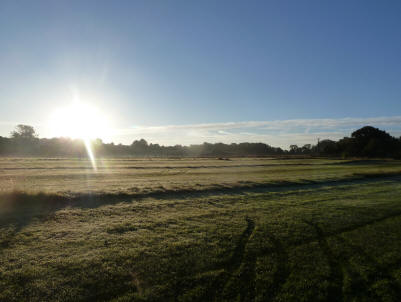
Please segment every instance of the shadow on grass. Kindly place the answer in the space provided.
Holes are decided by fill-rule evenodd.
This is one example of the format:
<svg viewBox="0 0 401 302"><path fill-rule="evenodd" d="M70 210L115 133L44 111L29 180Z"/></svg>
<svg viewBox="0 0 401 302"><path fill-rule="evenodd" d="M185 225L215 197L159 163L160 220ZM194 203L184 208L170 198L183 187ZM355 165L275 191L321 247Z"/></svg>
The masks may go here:
<svg viewBox="0 0 401 302"><path fill-rule="evenodd" d="M354 160L350 160L334 163L328 163L325 165L374 165L383 164L396 163L400 163L400 161L389 159L356 159Z"/></svg>
<svg viewBox="0 0 401 302"><path fill-rule="evenodd" d="M385 297L381 297L375 290L375 285L380 284L387 297L394 297L395 300L392 299L388 301L400 301L401 297L401 288L396 279L394 278L390 269L384 265L382 265L361 247L342 237L343 232L332 234L324 232L318 224L311 221L304 220L304 222L313 228L317 235L317 240L320 248L325 256L330 268L330 285L328 289L327 301L387 301ZM364 260L364 266L369 267L372 271L364 278L351 261L352 256ZM350 251L338 253L334 247L329 244L328 239L331 235L335 239L338 244L344 247L348 247ZM348 286L344 289L344 279L349 278ZM393 217L398 216L394 213Z"/></svg>
<svg viewBox="0 0 401 302"><path fill-rule="evenodd" d="M17 191L0 194L0 227L11 223L18 225L26 225L32 216L44 217L66 207L91 208L96 208L101 206L125 202L139 201L144 198L171 199L178 199L190 197L203 197L222 194L236 194L278 192L295 190L316 189L328 186L338 186L352 184L366 184L382 180L397 181L401 180L401 170L396 172L355 174L349 177L316 181L310 180L300 180L299 182L281 181L262 183L258 183L246 182L239 185L229 186L225 186L216 184L212 187L201 189L165 189L155 188L155 190L148 192L122 193L64 193L58 194L36 193L32 193Z"/></svg>
<svg viewBox="0 0 401 302"><path fill-rule="evenodd" d="M12 239L20 230L31 223L33 219L47 219L56 212L67 207L92 208L124 202L140 201L145 198L170 199L178 199L192 197L203 197L222 194L240 194L253 193L276 192L295 190L316 189L328 186L337 186L351 184L361 184L375 182L381 180L399 181L401 177L401 172L396 172L388 173L376 173L358 174L345 178L318 181L302 180L298 182L283 181L264 183L246 183L234 186L226 186L216 185L212 188L200 189L182 189L174 190L160 189L148 192L129 193L82 193L54 194L38 193L34 194L25 192L13 192L0 194L0 227L11 227L12 231L4 232L0 238L0 251L9 246Z"/></svg>

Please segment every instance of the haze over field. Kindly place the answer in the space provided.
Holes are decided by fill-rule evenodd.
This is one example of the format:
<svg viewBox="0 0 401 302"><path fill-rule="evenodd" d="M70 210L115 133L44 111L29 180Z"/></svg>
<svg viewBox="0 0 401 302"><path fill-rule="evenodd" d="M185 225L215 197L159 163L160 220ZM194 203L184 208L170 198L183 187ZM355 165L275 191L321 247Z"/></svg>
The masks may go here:
<svg viewBox="0 0 401 302"><path fill-rule="evenodd" d="M291 144L315 143L318 137L338 139L365 125L381 128L398 138L401 134L401 80L400 41L399 36L401 5L398 1L388 1L383 4L376 1L283 1L200 1L1 1L0 6L0 107L0 136L7 136L17 123L33 125L41 137L68 136L100 137L103 141L128 144L139 138L165 145L211 142L262 142L285 149Z"/></svg>

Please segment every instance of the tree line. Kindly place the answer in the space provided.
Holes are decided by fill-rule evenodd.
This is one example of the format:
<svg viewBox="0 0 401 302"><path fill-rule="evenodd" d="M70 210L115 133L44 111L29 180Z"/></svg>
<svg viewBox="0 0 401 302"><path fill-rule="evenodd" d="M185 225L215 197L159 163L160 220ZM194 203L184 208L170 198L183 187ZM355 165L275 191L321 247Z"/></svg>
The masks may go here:
<svg viewBox="0 0 401 302"><path fill-rule="evenodd" d="M230 144L218 143L206 143L187 146L178 145L172 146L166 146L150 143L143 139L133 141L131 145L104 143L99 139L91 141L91 148L97 157L218 157L222 158L248 156L303 155L343 157L360 157L401 158L401 138L396 138L384 131L370 126L366 126L352 133L350 137L345 137L339 141L325 140L319 141L316 145L308 144L303 146L291 145L288 151L262 143L234 143ZM87 157L86 143L82 139L60 138L39 138L34 128L28 125L18 125L9 137L0 137L0 156L30 156L53 157Z"/></svg>
<svg viewBox="0 0 401 302"><path fill-rule="evenodd" d="M291 145L289 153L298 154L315 154L327 156L340 156L344 158L349 157L383 158L401 158L401 138L396 138L384 131L371 126L365 126L353 132L350 137L345 137L337 141L326 139L321 141L315 145L306 145L301 148L295 145Z"/></svg>

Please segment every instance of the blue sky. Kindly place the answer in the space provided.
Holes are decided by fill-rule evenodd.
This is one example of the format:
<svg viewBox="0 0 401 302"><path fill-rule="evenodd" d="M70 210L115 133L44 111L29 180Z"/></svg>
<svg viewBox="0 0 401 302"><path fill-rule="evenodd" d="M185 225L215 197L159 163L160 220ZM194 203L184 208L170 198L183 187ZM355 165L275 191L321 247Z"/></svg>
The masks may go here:
<svg viewBox="0 0 401 302"><path fill-rule="evenodd" d="M102 139L126 143L141 137L163 144L214 142L262 141L284 147L292 143L315 142L318 136L336 139L367 123L384 129L397 136L401 135L401 17L401 1L140 1L4 1L0 2L0 129L0 135L7 136L17 122L34 125L41 136L48 136L50 132L46 123L52 111L71 102L73 91L78 90L82 100L95 106L108 114L116 131L113 136Z"/></svg>

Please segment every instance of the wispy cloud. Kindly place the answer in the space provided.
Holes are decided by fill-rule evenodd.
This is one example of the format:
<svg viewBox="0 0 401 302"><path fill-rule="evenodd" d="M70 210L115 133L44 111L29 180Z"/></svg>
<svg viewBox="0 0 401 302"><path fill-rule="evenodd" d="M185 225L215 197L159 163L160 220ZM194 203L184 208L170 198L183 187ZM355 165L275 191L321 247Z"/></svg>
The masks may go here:
<svg viewBox="0 0 401 302"><path fill-rule="evenodd" d="M322 128L345 127L351 127L357 125L373 124L383 126L401 124L401 116L395 116L391 117L383 117L361 118L350 118L328 119L297 119L285 120L263 121L225 122L227 123L210 123L200 124L174 125L158 126L142 127L138 126L129 130L163 131L177 129L189 129L187 128L196 129L218 130L227 129L252 128L277 129L300 127L317 127Z"/></svg>
<svg viewBox="0 0 401 302"><path fill-rule="evenodd" d="M116 138L125 143L130 143L133 139L146 138L148 141L167 145L182 144L186 145L206 142L222 142L226 143L241 142L264 142L277 147L288 148L289 144L297 144L316 143L318 138L337 140L345 136L349 136L351 132L365 125L369 125L381 128L397 136L401 134L401 116L393 116L390 117L350 118L328 119L300 119L265 121L253 121L195 124L156 126L138 126L127 129L120 129L116 131Z"/></svg>

